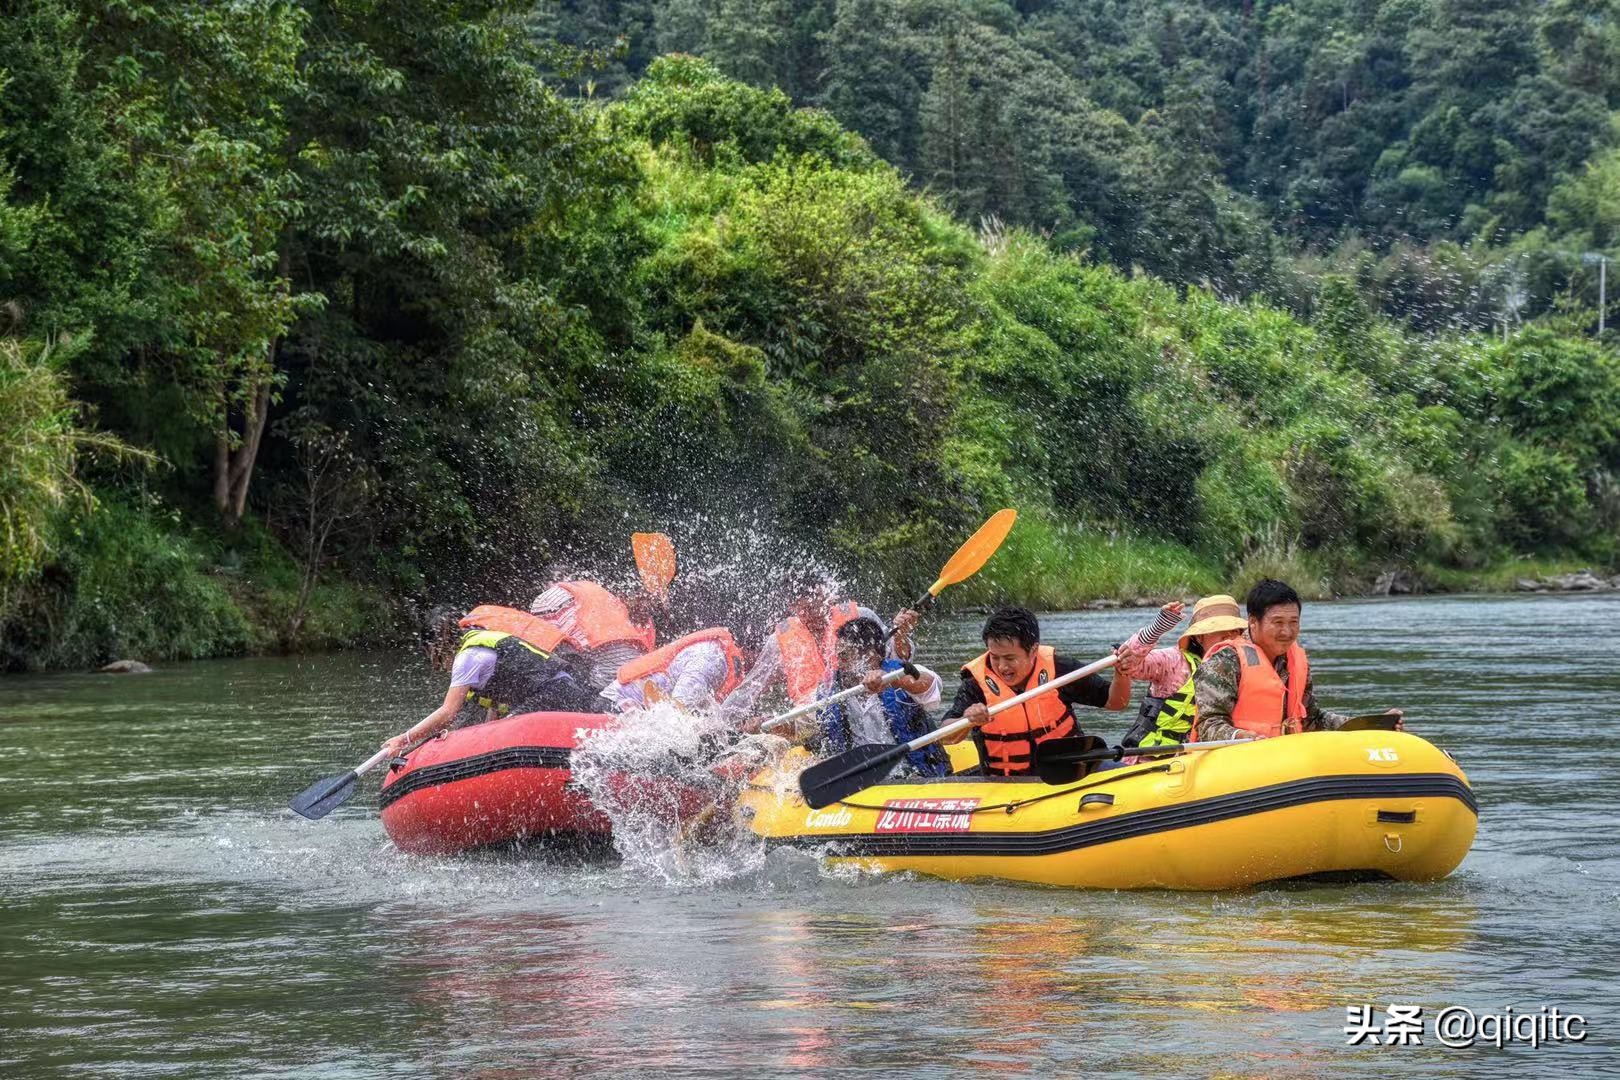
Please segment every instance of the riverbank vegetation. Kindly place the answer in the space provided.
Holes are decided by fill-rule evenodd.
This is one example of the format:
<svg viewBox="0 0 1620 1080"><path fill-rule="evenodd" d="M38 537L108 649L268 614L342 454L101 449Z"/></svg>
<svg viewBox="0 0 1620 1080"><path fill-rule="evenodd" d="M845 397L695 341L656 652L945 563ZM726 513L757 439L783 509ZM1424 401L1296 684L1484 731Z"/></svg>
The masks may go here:
<svg viewBox="0 0 1620 1080"><path fill-rule="evenodd" d="M1178 270L1123 248L1108 206L1133 206L1139 243L1213 252L1227 242L1174 231L1226 220L1227 196L1189 206L1172 170L1141 190L1100 171L1061 223L974 202L884 161L889 143L688 55L660 58L595 95L573 94L592 73L611 81L620 58L551 46L543 20L522 6L364 3L122 4L37 0L10 21L0 48L0 300L8 304L0 438L16 471L0 487L0 520L10 523L0 586L0 664L76 666L121 653L161 658L354 643L390 633L410 607L525 598L561 555L618 569L629 530L663 527L680 541L746 524L774 532L895 599L916 593L960 537L1002 504L1026 512L1009 548L960 602L1009 597L1041 605L1209 590L1278 566L1307 574L1319 590L1357 585L1389 567L1436 567L1452 586L1523 555L1614 565L1620 513L1620 366L1579 305L1557 305L1508 334L1395 319L1355 265L1323 265L1301 306L1243 276ZM1153 152L1094 99L1090 125L1064 134L1094 165ZM1524 199L1598 175L1578 162ZM1591 212L1604 224L1620 211L1596 197Z"/></svg>

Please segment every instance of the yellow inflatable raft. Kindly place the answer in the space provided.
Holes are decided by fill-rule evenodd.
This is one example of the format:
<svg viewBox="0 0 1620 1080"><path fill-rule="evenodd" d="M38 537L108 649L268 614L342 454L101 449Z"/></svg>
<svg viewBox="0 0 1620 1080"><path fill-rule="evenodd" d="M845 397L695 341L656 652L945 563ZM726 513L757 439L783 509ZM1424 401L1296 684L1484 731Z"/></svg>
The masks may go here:
<svg viewBox="0 0 1620 1080"><path fill-rule="evenodd" d="M813 759L797 749L753 780L736 807L739 821L769 841L806 848L841 863L955 879L994 878L1075 888L1221 890L1292 878L1438 880L1450 874L1467 854L1477 830L1477 805L1465 775L1448 755L1420 737L1398 732L1303 733L1096 772L1070 785L1049 786L1035 779L956 776L879 785L821 810L810 809L800 798L796 776ZM951 747L959 770L971 747Z"/></svg>

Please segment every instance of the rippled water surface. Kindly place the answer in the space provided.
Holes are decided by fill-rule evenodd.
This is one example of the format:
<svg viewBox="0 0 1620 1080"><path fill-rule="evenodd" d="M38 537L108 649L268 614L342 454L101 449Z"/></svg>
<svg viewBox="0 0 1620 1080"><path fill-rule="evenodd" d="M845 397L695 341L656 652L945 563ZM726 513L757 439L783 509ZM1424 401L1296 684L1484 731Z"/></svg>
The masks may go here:
<svg viewBox="0 0 1620 1080"><path fill-rule="evenodd" d="M1307 638L1323 703L1352 712L1403 704L1411 728L1455 753L1481 801L1480 838L1459 872L1442 884L1275 887L1231 894L1099 893L823 874L804 854L777 852L753 873L714 887L641 881L630 868L527 853L452 859L407 858L391 849L367 792L325 822L302 822L283 807L310 780L363 760L382 736L429 711L441 692L416 657L365 656L196 663L142 677L56 676L0 679L0 1076L512 1076L578 1074L817 1074L861 1070L944 1076L968 1070L1029 1075L1498 1076L1616 1071L1620 1033L1620 854L1617 850L1620 596L1363 601L1307 607ZM1495 1011L1556 1006L1588 1018L1586 1043L1538 1048L1345 1047L1345 1006L1394 1002ZM1141 610L1048 616L1046 639L1086 659L1147 620ZM922 650L945 671L973 653L974 622L934 622ZM1112 714L1090 728L1117 737L1129 714Z"/></svg>

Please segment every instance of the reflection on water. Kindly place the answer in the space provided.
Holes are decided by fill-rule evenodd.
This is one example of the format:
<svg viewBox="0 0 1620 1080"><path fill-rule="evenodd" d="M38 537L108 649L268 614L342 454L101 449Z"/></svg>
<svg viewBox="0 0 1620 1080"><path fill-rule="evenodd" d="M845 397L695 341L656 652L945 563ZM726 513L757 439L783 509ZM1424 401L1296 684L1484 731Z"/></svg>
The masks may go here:
<svg viewBox="0 0 1620 1080"><path fill-rule="evenodd" d="M1617 625L1620 597L1314 604L1306 613L1324 701L1355 712L1402 703L1417 730L1459 755L1483 805L1479 842L1457 875L1437 885L1285 886L1224 895L1083 893L826 872L799 853L775 852L748 876L706 887L656 885L626 866L525 853L438 860L403 857L388 844L365 797L317 825L292 819L284 800L315 776L361 759L378 737L437 697L429 675L373 656L201 663L135 679L57 676L8 680L0 717L0 899L0 1075L532 1076L605 1073L818 1073L863 1069L945 1076L957 1073L1298 1076L1516 1076L1536 1067L1596 1074L1614 1054L1620 861L1614 852L1615 740L1597 725L1620 694L1611 639L1592 630ZM1344 1047L1346 1004L1574 1008L1593 1021L1587 1045L1505 1051ZM1144 620L1141 611L1048 617L1048 638L1088 657ZM924 651L946 671L972 649L973 622L934 623ZM1116 735L1129 716L1100 717L1093 729Z"/></svg>

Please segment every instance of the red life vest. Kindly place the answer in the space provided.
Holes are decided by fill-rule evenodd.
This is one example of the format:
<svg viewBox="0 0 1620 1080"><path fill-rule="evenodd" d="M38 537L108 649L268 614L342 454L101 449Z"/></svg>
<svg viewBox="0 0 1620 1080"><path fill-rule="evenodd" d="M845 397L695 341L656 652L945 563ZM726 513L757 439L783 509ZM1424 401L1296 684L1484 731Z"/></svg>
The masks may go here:
<svg viewBox="0 0 1620 1080"><path fill-rule="evenodd" d="M590 581L557 582L556 587L564 589L574 600L572 644L581 651L590 651L605 645L623 642L633 643L644 650L650 650L655 643L653 626L639 626L631 620L627 606L617 597L601 585Z"/></svg>
<svg viewBox="0 0 1620 1080"><path fill-rule="evenodd" d="M479 605L458 621L458 625L465 629L474 627L509 634L516 637L548 655L556 651L557 646L567 641L566 636L554 625L538 616L512 608L496 605Z"/></svg>
<svg viewBox="0 0 1620 1080"><path fill-rule="evenodd" d="M1290 646L1286 655L1288 677L1286 684L1277 672L1272 661L1252 642L1246 639L1235 639L1220 643L1210 652L1206 660L1224 650L1235 650L1240 664L1240 679L1231 721L1235 728L1267 737L1302 732L1305 714L1304 697L1309 677L1309 662L1305 650L1296 643Z"/></svg>
<svg viewBox="0 0 1620 1080"><path fill-rule="evenodd" d="M833 607L829 612L822 641L818 643L815 637L797 616L785 620L775 636L781 653L784 680L789 700L795 705L801 705L813 699L826 677L828 668L836 653L836 637L839 629L860 616L859 605L847 601Z"/></svg>
<svg viewBox="0 0 1620 1080"><path fill-rule="evenodd" d="M1071 735L1076 726L1068 705L1062 701L1058 691L1051 691L993 717L979 732L984 744L987 770L998 775L1026 775L1033 771L1034 744ZM977 682L989 707L1010 699L1024 691L1007 686L989 669L987 652L964 665L963 671ZM1055 652L1051 646L1040 645L1035 648L1035 663L1024 689L1032 689L1055 678Z"/></svg>
<svg viewBox="0 0 1620 1080"><path fill-rule="evenodd" d="M744 654L727 628L711 628L690 634L625 664L618 669L616 677L618 683L627 686L667 671L677 655L691 646L706 642L717 642L725 653L727 665L726 679L715 692L716 700L723 700L741 683Z"/></svg>

